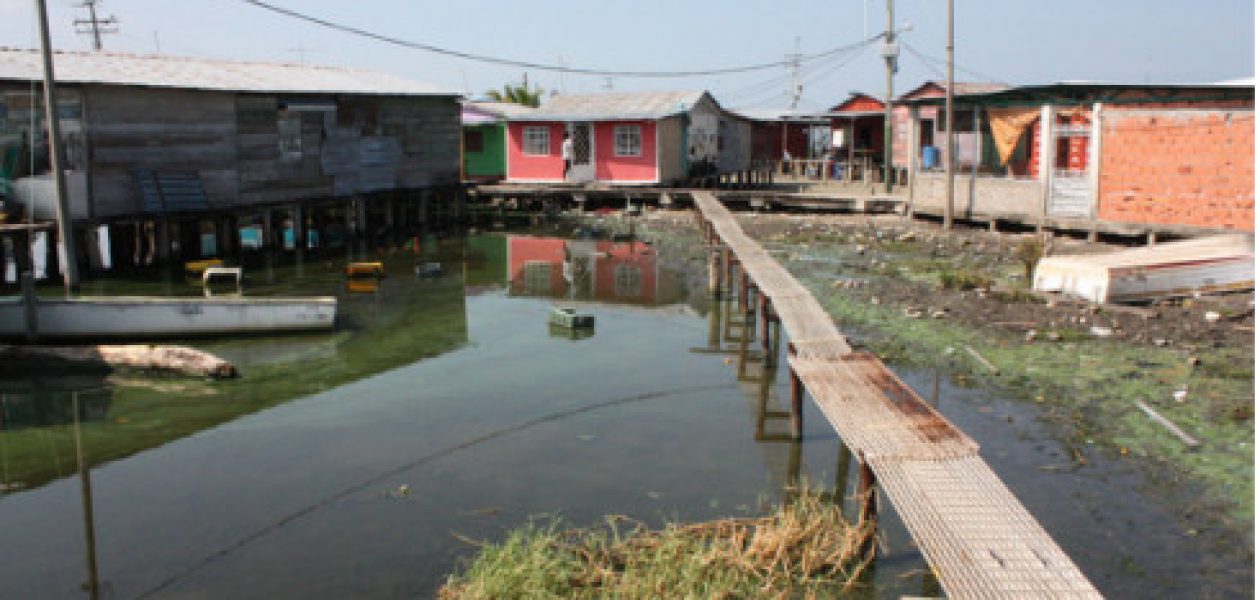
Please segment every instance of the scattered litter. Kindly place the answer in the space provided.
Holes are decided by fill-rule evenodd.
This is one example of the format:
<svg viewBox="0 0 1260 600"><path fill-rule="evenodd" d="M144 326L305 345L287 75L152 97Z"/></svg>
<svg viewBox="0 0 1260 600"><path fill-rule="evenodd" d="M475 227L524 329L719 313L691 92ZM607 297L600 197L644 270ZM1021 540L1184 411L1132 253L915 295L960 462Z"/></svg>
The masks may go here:
<svg viewBox="0 0 1260 600"><path fill-rule="evenodd" d="M943 319L947 315L948 311L947 309L933 309L931 312L931 317L934 319Z"/></svg>
<svg viewBox="0 0 1260 600"><path fill-rule="evenodd" d="M1179 438L1188 446L1192 449L1198 448L1201 444L1198 440L1189 435L1168 419L1153 409L1141 400L1136 400L1135 404L1152 419Z"/></svg>
<svg viewBox="0 0 1260 600"><path fill-rule="evenodd" d="M1188 390L1184 387L1173 390L1173 398L1176 402L1180 403L1184 403L1186 401L1188 394Z"/></svg>
<svg viewBox="0 0 1260 600"><path fill-rule="evenodd" d="M576 437L581 441L588 442L594 440L596 436L589 434L581 434Z"/></svg>
<svg viewBox="0 0 1260 600"><path fill-rule="evenodd" d="M869 302L873 305L879 305L881 300L877 297L872 297Z"/></svg>
<svg viewBox="0 0 1260 600"><path fill-rule="evenodd" d="M390 490L386 493L387 496L393 498L401 498L409 496L410 489L408 484L400 484L396 489Z"/></svg>
<svg viewBox="0 0 1260 600"><path fill-rule="evenodd" d="M995 375L999 374L999 369L989 361L979 354L978 352L968 345L964 345L963 348L969 354L978 362L985 367L992 373Z"/></svg>
<svg viewBox="0 0 1260 600"><path fill-rule="evenodd" d="M1038 330L1032 329L1025 332L1025 342L1030 343L1036 340L1039 334Z"/></svg>
<svg viewBox="0 0 1260 600"><path fill-rule="evenodd" d="M1111 328L1102 326L1092 326L1089 333L1095 337L1103 338L1112 336L1114 332Z"/></svg>
<svg viewBox="0 0 1260 600"><path fill-rule="evenodd" d="M914 307L905 307L903 310L903 314L908 318L913 318L915 319L923 317L923 311Z"/></svg>
<svg viewBox="0 0 1260 600"><path fill-rule="evenodd" d="M1216 311L1207 311L1204 316L1205 320L1209 323L1214 323L1218 322L1221 318L1221 314Z"/></svg>

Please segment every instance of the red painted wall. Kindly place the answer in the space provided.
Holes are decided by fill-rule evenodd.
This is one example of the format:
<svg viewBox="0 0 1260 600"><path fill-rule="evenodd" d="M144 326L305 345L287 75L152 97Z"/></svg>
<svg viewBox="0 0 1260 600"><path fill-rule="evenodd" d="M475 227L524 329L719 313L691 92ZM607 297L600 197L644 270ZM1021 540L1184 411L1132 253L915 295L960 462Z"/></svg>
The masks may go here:
<svg viewBox="0 0 1260 600"><path fill-rule="evenodd" d="M657 254L653 246L640 242L630 242L616 243L609 241L602 241L597 244L598 250L607 256L597 259L596 276L596 297L601 299L616 300L626 302L636 302L655 303L657 286L656 275L656 266ZM638 295L616 295L616 268L618 264L639 270L640 280L640 289Z"/></svg>
<svg viewBox="0 0 1260 600"><path fill-rule="evenodd" d="M598 181L655 181L658 175L657 164L657 144L656 123L652 121L613 121L595 123L595 161L596 167L595 176ZM636 157L619 157L615 155L615 127L619 125L638 125L641 130L641 154Z"/></svg>
<svg viewBox="0 0 1260 600"><path fill-rule="evenodd" d="M551 264L550 281L550 295L561 296L567 291L567 283L563 277L563 267L565 260L565 240L556 238L539 238L523 236L513 236L508 238L508 253L509 259L508 272L510 292L514 294L523 294L527 292L525 281L524 267L527 262L546 262Z"/></svg>
<svg viewBox="0 0 1260 600"><path fill-rule="evenodd" d="M1103 121L1098 210L1100 218L1123 222L1173 224L1254 231L1255 153L1255 113L1234 112L1133 111L1131 115L1108 107Z"/></svg>
<svg viewBox="0 0 1260 600"><path fill-rule="evenodd" d="M537 123L513 122L508 124L508 142L507 146L508 166L507 179L512 180L540 180L563 181L563 161L561 157L561 149L565 128L564 123ZM551 152L545 156L526 155L523 151L524 129L533 126L548 126L551 132L550 139Z"/></svg>

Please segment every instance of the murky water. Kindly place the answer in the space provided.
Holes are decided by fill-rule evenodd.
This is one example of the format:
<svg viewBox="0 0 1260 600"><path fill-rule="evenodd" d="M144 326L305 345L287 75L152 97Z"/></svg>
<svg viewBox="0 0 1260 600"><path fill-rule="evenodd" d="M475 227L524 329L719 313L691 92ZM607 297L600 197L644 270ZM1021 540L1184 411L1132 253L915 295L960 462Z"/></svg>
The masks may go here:
<svg viewBox="0 0 1260 600"><path fill-rule="evenodd" d="M48 372L1 382L0 481L8 492L0 497L0 598L91 597L92 581L104 597L428 597L472 547L456 538L493 539L536 514L559 514L578 524L593 524L606 514L624 514L654 522L748 514L782 498L785 483L803 478L851 494L856 471L821 415L807 402L804 442L785 441L787 380L783 370L750 361L739 378L739 333L695 291L674 260L642 245L483 236L428 247L424 256L384 255L390 274L375 293L351 294L342 289L341 258L251 272L247 293L338 293L343 317L336 333L195 343L238 362L246 377L225 383L126 375L68 377ZM1122 466L1100 459L1077 471L1042 470L1068 462L1028 407L952 386L929 372L909 371L902 376L980 443L993 466L1104 592L1116 597L1227 597L1250 588L1250 573L1224 553L1217 559L1177 527L1175 516L1138 493L1143 480ZM881 519L887 552L863 596L894 597L934 592L911 541L891 510ZM575 335L547 326L554 306L574 306L596 317L594 334ZM182 280L157 284L113 281L97 289L186 289ZM416 278L413 264L437 260L444 266L441 277Z"/></svg>

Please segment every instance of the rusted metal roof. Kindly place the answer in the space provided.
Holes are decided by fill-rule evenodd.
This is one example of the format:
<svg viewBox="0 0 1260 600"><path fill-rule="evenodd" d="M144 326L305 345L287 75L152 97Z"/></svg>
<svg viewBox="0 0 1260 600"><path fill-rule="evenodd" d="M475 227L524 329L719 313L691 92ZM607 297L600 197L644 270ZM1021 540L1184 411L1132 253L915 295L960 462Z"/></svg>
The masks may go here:
<svg viewBox="0 0 1260 600"><path fill-rule="evenodd" d="M261 93L325 93L371 95L433 96L460 96L459 92L373 70L285 63L256 62L105 52L59 52L54 52L54 68L58 83L93 84ZM0 48L0 80L42 80L43 74L40 52L28 49Z"/></svg>
<svg viewBox="0 0 1260 600"><path fill-rule="evenodd" d="M532 121L550 121L659 119L691 111L702 98L709 95L703 91L670 92L618 92L562 95L554 97L530 114L509 116L509 120Z"/></svg>

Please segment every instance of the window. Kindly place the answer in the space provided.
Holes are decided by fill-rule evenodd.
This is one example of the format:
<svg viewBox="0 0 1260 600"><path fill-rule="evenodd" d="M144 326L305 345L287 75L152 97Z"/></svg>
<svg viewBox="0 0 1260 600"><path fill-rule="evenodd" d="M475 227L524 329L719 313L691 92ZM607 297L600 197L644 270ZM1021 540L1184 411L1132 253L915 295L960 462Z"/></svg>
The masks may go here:
<svg viewBox="0 0 1260 600"><path fill-rule="evenodd" d="M484 136L482 131L469 129L464 131L464 148L465 152L474 153L480 153L484 151Z"/></svg>
<svg viewBox="0 0 1260 600"><path fill-rule="evenodd" d="M524 154L529 155L542 156L550 154L550 128L542 126L524 127L524 146L523 150Z"/></svg>
<svg viewBox="0 0 1260 600"><path fill-rule="evenodd" d="M524 286L526 294L535 295L549 295L552 290L552 267L551 263L544 261L526 261L523 266Z"/></svg>
<svg viewBox="0 0 1260 600"><path fill-rule="evenodd" d="M641 152L642 140L641 127L637 125L620 125L615 127L615 156L628 156L635 157L640 156Z"/></svg>
<svg viewBox="0 0 1260 600"><path fill-rule="evenodd" d="M300 114L288 114L279 117L277 124L281 159L285 161L296 161L302 158L302 120Z"/></svg>
<svg viewBox="0 0 1260 600"><path fill-rule="evenodd" d="M620 263L616 265L614 272L615 274L614 292L617 297L634 297L639 296L642 292L642 275L640 267L635 264Z"/></svg>

